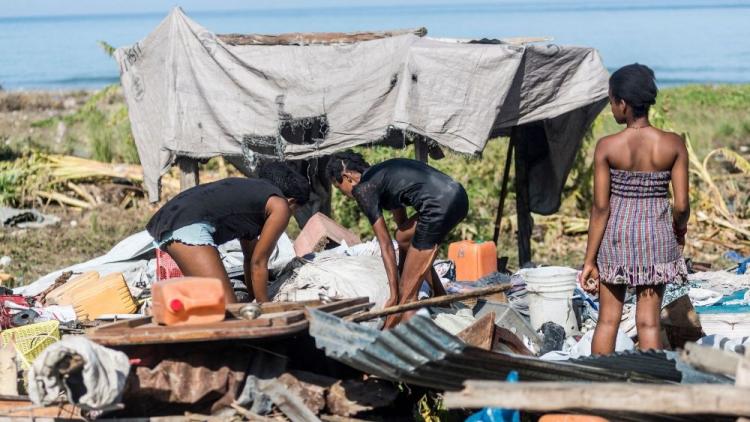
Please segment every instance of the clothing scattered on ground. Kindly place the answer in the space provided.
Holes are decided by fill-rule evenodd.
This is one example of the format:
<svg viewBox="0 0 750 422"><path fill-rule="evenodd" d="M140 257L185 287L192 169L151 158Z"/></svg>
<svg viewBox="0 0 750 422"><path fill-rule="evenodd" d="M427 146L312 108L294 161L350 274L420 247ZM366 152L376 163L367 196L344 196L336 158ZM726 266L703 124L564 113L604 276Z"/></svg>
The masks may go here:
<svg viewBox="0 0 750 422"><path fill-rule="evenodd" d="M66 336L61 340L49 346L34 360L28 376L29 381L28 388L30 397L33 403L47 405L54 403L64 394L69 402L77 405L86 410L101 410L110 409L120 401L130 369L129 358L124 353L95 344L83 336ZM65 377L59 373L60 363L78 354L83 360L83 368L79 376Z"/></svg>
<svg viewBox="0 0 750 422"><path fill-rule="evenodd" d="M633 286L656 285L685 281L687 274L687 268L674 234L668 192L671 175L671 171L641 172L611 169L610 215L598 254L597 261L601 281L608 283Z"/></svg>
<svg viewBox="0 0 750 422"><path fill-rule="evenodd" d="M13 227L18 228L41 228L57 224L60 222L60 218L56 216L42 213L34 209L18 209L7 207L0 207L0 227L5 228L9 228Z"/></svg>

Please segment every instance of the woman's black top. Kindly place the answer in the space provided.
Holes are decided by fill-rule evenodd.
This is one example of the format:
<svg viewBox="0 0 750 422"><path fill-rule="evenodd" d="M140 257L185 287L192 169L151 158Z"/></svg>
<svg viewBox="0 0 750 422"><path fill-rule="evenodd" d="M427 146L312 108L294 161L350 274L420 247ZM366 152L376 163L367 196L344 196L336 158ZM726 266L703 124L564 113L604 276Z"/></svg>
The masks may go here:
<svg viewBox="0 0 750 422"><path fill-rule="evenodd" d="M284 197L281 190L266 180L243 178L229 178L218 181L196 186L182 192L170 200L156 212L146 226L147 230L155 240L159 241L171 231L196 223L204 222L213 225L216 230L213 237L216 244L221 244L237 238L254 239L259 235L265 221L265 208L269 197L274 196Z"/></svg>

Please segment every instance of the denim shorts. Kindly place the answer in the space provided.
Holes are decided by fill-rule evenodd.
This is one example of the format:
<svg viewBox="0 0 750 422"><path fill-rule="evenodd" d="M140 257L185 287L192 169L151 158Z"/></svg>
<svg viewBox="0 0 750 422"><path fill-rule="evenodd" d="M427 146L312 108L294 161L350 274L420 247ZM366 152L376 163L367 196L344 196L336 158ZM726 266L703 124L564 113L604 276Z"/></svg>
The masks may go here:
<svg viewBox="0 0 750 422"><path fill-rule="evenodd" d="M166 251L166 246L172 242L177 241L184 244L194 246L205 245L217 247L213 237L216 229L211 223L201 222L188 225L166 233L162 239L154 242L155 246L160 249Z"/></svg>

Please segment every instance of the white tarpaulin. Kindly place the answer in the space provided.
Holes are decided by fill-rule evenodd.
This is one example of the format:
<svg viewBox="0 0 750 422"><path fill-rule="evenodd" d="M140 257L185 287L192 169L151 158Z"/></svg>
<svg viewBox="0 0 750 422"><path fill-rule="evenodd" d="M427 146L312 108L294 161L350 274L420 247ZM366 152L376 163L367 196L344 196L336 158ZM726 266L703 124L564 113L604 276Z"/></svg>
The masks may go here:
<svg viewBox="0 0 750 422"><path fill-rule="evenodd" d="M132 46L116 49L115 56L121 68L121 78L150 200L158 200L158 181L179 156L206 158L219 155L251 157L255 154L290 159L314 157L357 145L381 141L410 132L427 137L438 144L464 154L481 153L491 132L520 124L550 119L606 98L608 75L597 52L591 48L548 46L515 46L504 44L464 44L419 37L411 34L349 44L321 45L229 45L175 9L149 36ZM300 134L313 126L317 128L310 136Z"/></svg>

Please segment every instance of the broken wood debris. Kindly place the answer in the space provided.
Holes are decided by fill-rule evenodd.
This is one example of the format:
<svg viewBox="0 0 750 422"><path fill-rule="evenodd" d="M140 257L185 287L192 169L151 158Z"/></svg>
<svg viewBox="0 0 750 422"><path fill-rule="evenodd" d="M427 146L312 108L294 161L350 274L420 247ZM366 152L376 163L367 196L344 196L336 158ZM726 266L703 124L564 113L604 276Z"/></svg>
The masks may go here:
<svg viewBox="0 0 750 422"><path fill-rule="evenodd" d="M422 37L427 34L427 29L423 27L411 29L369 32L354 32L350 33L332 32L310 33L290 33L275 35L251 34L224 34L218 35L218 38L225 43L233 46L238 45L285 45L346 44L385 38L409 34L413 34L417 36Z"/></svg>
<svg viewBox="0 0 750 422"><path fill-rule="evenodd" d="M449 408L472 408L495 407L541 412L574 409L672 414L707 414L737 416L750 415L750 388L711 384L677 385L667 385L616 383L529 382L512 383L492 381L472 381L466 381L464 391L445 393L444 404Z"/></svg>

